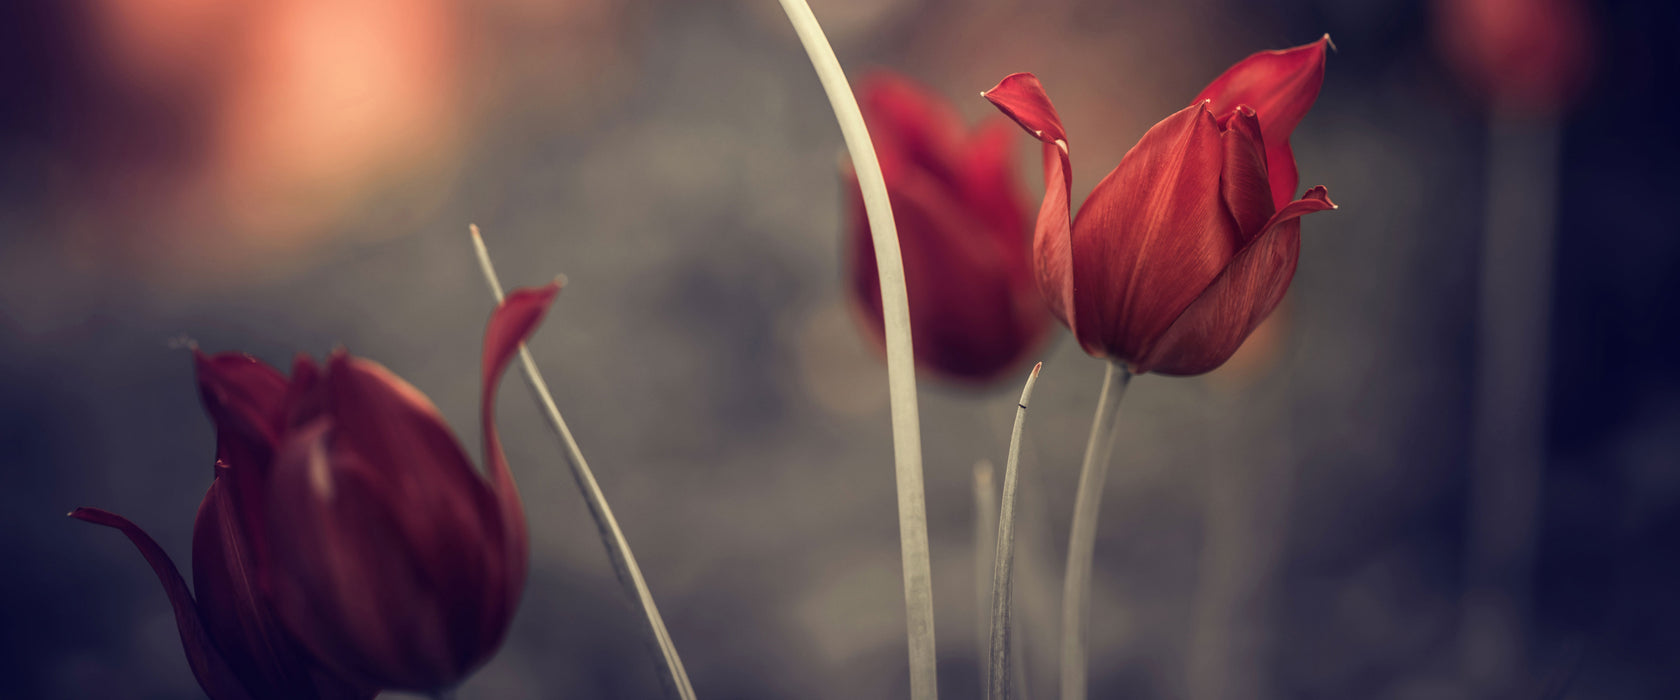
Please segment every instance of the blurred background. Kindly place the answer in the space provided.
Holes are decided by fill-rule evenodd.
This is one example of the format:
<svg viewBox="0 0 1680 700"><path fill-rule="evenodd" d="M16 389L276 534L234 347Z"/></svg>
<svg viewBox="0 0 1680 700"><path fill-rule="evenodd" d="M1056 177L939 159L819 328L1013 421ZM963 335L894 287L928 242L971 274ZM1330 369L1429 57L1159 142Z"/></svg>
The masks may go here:
<svg viewBox="0 0 1680 700"><path fill-rule="evenodd" d="M430 395L475 455L479 339L490 305L465 230L480 224L506 283L570 282L532 347L635 549L700 696L710 698L897 698L908 691L885 374L843 299L840 131L778 4L769 0L354 0L16 0L0 5L0 561L0 698L200 698L157 581L122 537L63 517L75 505L103 506L142 525L187 569L192 517L209 481L213 441L179 337L284 363L340 345L385 364ZM1127 398L1097 546L1091 670L1094 697L1297 698L1680 697L1680 371L1672 360L1680 270L1674 101L1680 9L1670 2L1602 2L1574 7L1544 45L1570 45L1568 90L1539 103L1500 101L1463 50L1493 42L1442 18L1454 4L1393 0L1116 0L820 0L812 3L852 76L885 66L926 83L975 121L994 113L976 94L1012 71L1034 71L1049 88L1072 135L1077 202L1152 123L1182 106L1225 67L1253 52L1334 37L1321 97L1293 137L1303 185L1325 184L1342 209L1306 220L1299 272L1284 306L1229 366L1199 379L1137 378ZM1533 366L1535 505L1530 563L1518 570L1500 681L1482 686L1466 648L1479 397L1484 375L1508 358L1478 352L1490 170L1490 133L1554 126L1556 186L1506 200L1556 236L1541 288L1542 339L1509 360ZM659 686L581 500L525 389L508 381L499 423L532 520L534 571L508 644L461 692L461 698L648 698ZM974 463L1003 460L1018 380L977 389L924 380L921 398L942 691L977 698ZM1058 330L1028 419L1018 597L1033 697L1052 697L1059 583L1073 489L1103 367ZM1036 145L1021 137L1022 184L1037 201ZM1539 19L1496 11L1488 26L1523 29ZM1563 70L1526 58L1509 70L1543 78Z"/></svg>

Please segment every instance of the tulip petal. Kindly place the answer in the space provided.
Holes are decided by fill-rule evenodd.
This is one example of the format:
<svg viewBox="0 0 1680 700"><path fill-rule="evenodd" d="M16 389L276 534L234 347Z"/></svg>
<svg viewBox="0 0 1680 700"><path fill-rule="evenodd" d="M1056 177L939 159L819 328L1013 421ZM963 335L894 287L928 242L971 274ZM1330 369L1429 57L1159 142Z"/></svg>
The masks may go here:
<svg viewBox="0 0 1680 700"><path fill-rule="evenodd" d="M1206 373L1224 363L1281 301L1291 281L1298 261L1300 216L1335 208L1323 187L1314 187L1300 199L1284 207L1266 224L1264 232L1236 255L1228 266L1173 323L1139 363L1144 370L1182 376Z"/></svg>
<svg viewBox="0 0 1680 700"><path fill-rule="evenodd" d="M995 117L983 123L972 132L959 151L959 168L965 176L962 199L985 224L985 228L1007 262L1021 268L1017 273L1025 280L1031 280L1030 240L1031 230L1025 205L1026 200L1016 178L1016 149L1017 128L1007 120Z"/></svg>
<svg viewBox="0 0 1680 700"><path fill-rule="evenodd" d="M174 610L178 630L189 665L200 685L211 700L252 700L252 696L240 682L214 645L202 622L199 611L180 573L164 550L143 531L125 518L96 508L76 508L69 517L119 530L130 539L157 575Z"/></svg>
<svg viewBox="0 0 1680 700"><path fill-rule="evenodd" d="M373 697L376 691L363 689L315 667L287 635L260 588L256 560L245 524L229 485L245 475L226 471L213 482L199 510L194 526L192 568L198 606L206 627L217 641L224 659L240 678L250 679L256 696L276 700L307 698L318 700L342 700Z"/></svg>
<svg viewBox="0 0 1680 700"><path fill-rule="evenodd" d="M888 175L907 169L923 170L956 188L960 174L951 168L952 154L963 130L961 120L945 101L909 79L887 71L876 71L865 77L859 90L860 106L884 173Z"/></svg>
<svg viewBox="0 0 1680 700"><path fill-rule="evenodd" d="M1080 291L1074 298L1078 327L1076 336L1087 353L1120 361L1135 361L1153 338L1160 334L1224 268L1237 248L1240 232L1223 204L1221 184L1225 145L1217 122L1202 103L1177 112L1153 126L1087 198L1072 228L1073 281Z"/></svg>
<svg viewBox="0 0 1680 700"><path fill-rule="evenodd" d="M1040 293L1052 313L1077 336L1079 332L1073 306L1074 277L1071 243L1071 169L1065 131L1055 110L1037 78L1029 73L1017 73L1006 77L996 86L982 95L1044 145L1042 153L1045 185L1045 195L1038 214L1033 241L1034 272Z"/></svg>
<svg viewBox="0 0 1680 700"><path fill-rule="evenodd" d="M1034 137L1047 144L1067 141L1065 130L1053 105L1039 80L1032 73L1016 73L1005 77L997 86L981 94L989 101Z"/></svg>
<svg viewBox="0 0 1680 700"><path fill-rule="evenodd" d="M265 459L229 460L231 466L237 466L243 462L266 463L266 451L271 450L278 437L287 387L287 381L277 370L250 356L240 353L223 353L207 355L194 348L193 352L202 402L217 428L219 436L229 436L240 443L235 445L243 453L246 446L253 448Z"/></svg>
<svg viewBox="0 0 1680 700"><path fill-rule="evenodd" d="M557 281L541 287L517 289L508 294L492 314L487 325L483 342L481 376L481 417L486 465L496 497L500 503L508 577L504 602L509 607L498 629L489 630L487 634L499 639L523 588L529 552L524 512L511 471L500 443L494 420L494 401L501 376L522 344L536 330L561 288Z"/></svg>
<svg viewBox="0 0 1680 700"><path fill-rule="evenodd" d="M917 365L953 378L983 381L1019 361L1049 320L1033 288L1027 264L1023 221L1016 219L1009 235L994 233L995 223L982 220L979 207L956 199L950 190L919 170L906 170L888 180L889 197L901 243ZM884 347L879 281L866 219L856 218L858 229L854 234L850 264L855 298L864 327L879 349ZM849 205L861 215L862 201L853 179ZM1006 251L1001 241L1012 235L1015 249ZM1017 303L1023 297L1032 305Z"/></svg>
<svg viewBox="0 0 1680 700"><path fill-rule="evenodd" d="M423 692L457 683L479 659L475 602L500 592L488 590L487 562L500 556L486 547L485 528L477 513L467 514L423 475L408 479L407 467L369 463L331 417L323 417L294 431L278 449L269 491L269 528L286 534L269 542L275 570L286 574L267 579L275 612L294 638L334 672L370 686ZM413 512L424 511L455 532L413 532ZM440 550L454 553L453 571L438 572L433 565ZM453 500L471 503L475 494L469 490Z"/></svg>
<svg viewBox="0 0 1680 700"><path fill-rule="evenodd" d="M424 691L454 683L484 660L493 647L480 634L484 610L501 597L503 527L496 498L430 401L412 386L376 363L340 351L333 353L317 383L327 410L307 425L293 429L277 450L264 506L267 558L263 569L287 574L266 577L275 611L293 637L335 672L365 685ZM305 371L299 384L310 383Z"/></svg>
<svg viewBox="0 0 1680 700"><path fill-rule="evenodd" d="M1289 141L1290 135L1316 100L1323 81L1326 51L1330 44L1329 35L1317 41L1290 49L1255 53L1224 72L1198 94L1191 104L1210 100L1213 113L1223 114L1241 104L1246 104L1257 112L1267 148L1267 157L1274 206L1281 209L1293 199L1298 182L1297 170Z"/></svg>
<svg viewBox="0 0 1680 700"><path fill-rule="evenodd" d="M1240 248L1262 232L1266 223L1275 212L1268 180L1266 156L1262 134L1254 111L1243 104L1234 110L1225 118L1224 145L1224 167L1221 177L1221 186L1224 202L1230 215L1236 223L1239 234L1236 247Z"/></svg>

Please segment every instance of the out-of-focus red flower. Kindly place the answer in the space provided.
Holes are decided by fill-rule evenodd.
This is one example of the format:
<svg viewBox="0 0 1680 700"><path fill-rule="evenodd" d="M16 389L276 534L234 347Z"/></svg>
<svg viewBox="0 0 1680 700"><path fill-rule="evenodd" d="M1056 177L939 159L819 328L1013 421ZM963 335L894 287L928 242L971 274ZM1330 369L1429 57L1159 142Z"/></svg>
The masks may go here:
<svg viewBox="0 0 1680 700"><path fill-rule="evenodd" d="M1446 58L1467 83L1490 100L1497 109L1520 112L1553 112L1563 107L1583 85L1589 73L1594 41L1588 8L1577 0L1438 0L1434 3L1435 37Z"/></svg>
<svg viewBox="0 0 1680 700"><path fill-rule="evenodd" d="M903 256L916 362L922 367L954 379L986 381L1007 373L1044 339L1050 317L1033 287L1027 206L1017 183L1008 122L996 118L970 131L947 103L904 78L884 72L870 76L863 84L861 105L885 178ZM882 300L870 229L857 179L847 170L851 224L849 248L852 297L867 332L879 344L883 338Z"/></svg>
<svg viewBox="0 0 1680 700"><path fill-rule="evenodd" d="M1128 364L1133 371L1195 376L1223 364L1283 298L1298 262L1300 216L1334 207L1323 187L1314 187L1300 199L1292 199L1298 179L1288 137L1315 100L1322 82L1327 36L1317 42L1287 50L1256 53L1223 73L1188 107L1155 124L1091 193L1075 220L1071 215L1071 175L1067 137L1057 113L1036 77L1023 73L1010 75L984 96L1043 143L1046 193L1039 215L1033 246L1038 287L1054 314L1066 324L1089 354Z"/></svg>
<svg viewBox="0 0 1680 700"><path fill-rule="evenodd" d="M424 691L452 687L491 656L506 632L523 588L529 556L523 509L494 427L492 411L497 382L518 346L535 328L559 289L552 286L513 292L491 317L484 340L481 407L488 479L480 475L426 396L376 363L336 351L321 369L308 356L297 359L290 380L260 361L235 353L196 357L201 396L219 434L214 479L195 521L192 559L196 601L164 550L126 519L97 509L78 508L71 517L120 529L136 544L162 581L173 607L191 668L212 699L372 698L378 688Z"/></svg>

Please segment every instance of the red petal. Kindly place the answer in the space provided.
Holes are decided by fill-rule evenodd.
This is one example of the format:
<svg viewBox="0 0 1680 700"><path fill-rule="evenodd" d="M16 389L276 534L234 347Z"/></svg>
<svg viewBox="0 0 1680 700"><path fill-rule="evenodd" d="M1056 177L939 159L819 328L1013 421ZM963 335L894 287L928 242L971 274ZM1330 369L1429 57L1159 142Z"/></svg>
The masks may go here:
<svg viewBox="0 0 1680 700"><path fill-rule="evenodd" d="M1038 79L1032 73L1016 73L1005 77L998 85L981 94L988 100L1032 135L1047 144L1067 141L1067 136L1056 111Z"/></svg>
<svg viewBox="0 0 1680 700"><path fill-rule="evenodd" d="M1071 170L1065 132L1051 102L1036 77L1028 73L1017 73L1006 77L996 87L982 94L1004 113L1045 144L1043 148L1045 195L1038 214L1033 241L1034 271L1040 294L1053 314L1078 335L1074 310L1074 281L1071 245Z"/></svg>
<svg viewBox="0 0 1680 700"><path fill-rule="evenodd" d="M1192 104L1210 100L1213 113L1223 114L1241 104L1249 105L1257 112L1267 148L1267 155L1274 206L1281 208L1292 200L1298 183L1293 155L1288 138L1315 101L1322 85L1326 50L1331 42L1326 34L1319 41L1285 50L1258 52L1231 67L1198 94Z"/></svg>
<svg viewBox="0 0 1680 700"><path fill-rule="evenodd" d="M178 629L190 667L199 683L211 700L251 700L252 696L234 674L213 644L202 623L198 609L182 577L170 558L153 539L127 519L96 508L77 508L69 516L83 521L118 529L130 539L157 575L174 609Z"/></svg>
<svg viewBox="0 0 1680 700"><path fill-rule="evenodd" d="M1221 181L1225 147L1218 124L1203 104L1198 104L1171 115L1151 128L1089 196L1073 226L1072 245L1075 314L1078 319L1077 337L1088 354L1134 362L1230 260L1240 235L1222 200Z"/></svg>
<svg viewBox="0 0 1680 700"><path fill-rule="evenodd" d="M961 148L958 169L966 176L961 197L987 225L987 231L994 234L994 244L1012 265L1018 265L1023 279L1031 280L1031 263L1030 259L1032 223L1028 218L1028 204L1017 178L1016 127L1007 120L993 117L972 132Z"/></svg>
<svg viewBox="0 0 1680 700"><path fill-rule="evenodd" d="M1239 248L1261 232L1265 224L1275 212L1268 180L1266 158L1262 135L1254 111L1245 106L1240 106L1227 116L1223 136L1225 148L1221 187L1225 203L1230 214L1236 222L1240 236L1236 243Z"/></svg>
<svg viewBox="0 0 1680 700"><path fill-rule="evenodd" d="M518 603L525 581L529 555L526 524L522 504L495 427L494 402L500 379L519 348L535 331L560 291L560 284L556 282L541 287L517 289L508 294L491 315L484 335L482 364L481 417L486 465L496 497L499 501L504 535L504 595L497 600L502 610L487 617L486 638L499 642Z"/></svg>
<svg viewBox="0 0 1680 700"><path fill-rule="evenodd" d="M1323 187L1314 187L1301 199L1291 203L1271 218L1263 233L1235 256L1228 267L1197 298L1172 325L1140 364L1143 370L1172 375L1193 375L1208 372L1223 364L1241 345L1243 340L1271 313L1286 293L1298 261L1300 217L1310 213L1335 208Z"/></svg>
<svg viewBox="0 0 1680 700"><path fill-rule="evenodd" d="M996 232L997 222L986 221L980 203L961 199L941 183L916 169L895 174L887 184L903 256L917 364L951 378L985 381L1014 366L1046 327L1046 318L1027 269L1023 220L1014 220L1008 233ZM865 327L878 344L882 337L880 289L866 221L859 223L853 248L854 291ZM1006 236L1014 239L1014 251L999 244ZM852 191L853 210L861 208L861 196ZM1022 295L1031 305L1018 303Z"/></svg>

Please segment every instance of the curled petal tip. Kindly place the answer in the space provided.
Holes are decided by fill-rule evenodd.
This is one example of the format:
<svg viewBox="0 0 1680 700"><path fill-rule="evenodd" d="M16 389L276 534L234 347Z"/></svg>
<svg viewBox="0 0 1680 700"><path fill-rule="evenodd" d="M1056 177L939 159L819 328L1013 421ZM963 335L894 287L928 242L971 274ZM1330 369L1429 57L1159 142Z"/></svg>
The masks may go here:
<svg viewBox="0 0 1680 700"><path fill-rule="evenodd" d="M1035 363L1035 365L1030 375L1036 377L1040 372L1042 368L1042 362Z"/></svg>
<svg viewBox="0 0 1680 700"><path fill-rule="evenodd" d="M1325 44L1333 51L1339 51L1339 48L1335 44L1328 32L1326 32L1319 41Z"/></svg>

